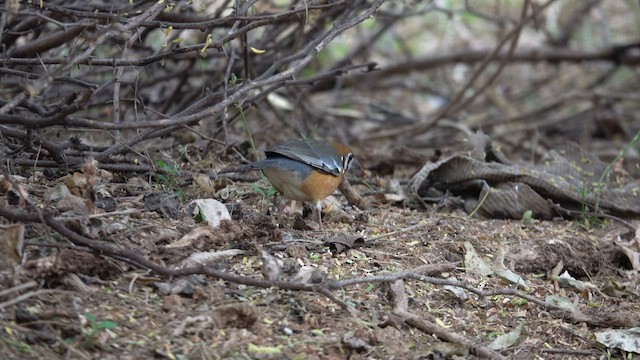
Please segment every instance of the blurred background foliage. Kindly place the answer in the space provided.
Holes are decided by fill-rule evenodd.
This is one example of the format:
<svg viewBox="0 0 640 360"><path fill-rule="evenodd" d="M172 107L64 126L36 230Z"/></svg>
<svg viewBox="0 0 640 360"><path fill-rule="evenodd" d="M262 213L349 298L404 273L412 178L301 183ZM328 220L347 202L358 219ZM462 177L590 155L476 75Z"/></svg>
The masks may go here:
<svg viewBox="0 0 640 360"><path fill-rule="evenodd" d="M146 1L53 1L31 2L9 0L2 5L1 42L3 49L0 90L0 130L3 136L2 154L15 166L78 167L88 154L115 170L125 163L149 170L158 158L170 159L177 144L196 144L203 157L212 156L211 167L226 146L243 143L252 133L259 149L301 135L332 139L353 145L365 166L373 167L378 158L402 148L418 149L427 159L480 130L488 134L510 157L534 161L555 144L573 140L609 160L635 136L640 126L638 116L640 5L638 1L559 0L399 1L269 1L215 0L162 2ZM636 150L627 153L627 160L638 159Z"/></svg>

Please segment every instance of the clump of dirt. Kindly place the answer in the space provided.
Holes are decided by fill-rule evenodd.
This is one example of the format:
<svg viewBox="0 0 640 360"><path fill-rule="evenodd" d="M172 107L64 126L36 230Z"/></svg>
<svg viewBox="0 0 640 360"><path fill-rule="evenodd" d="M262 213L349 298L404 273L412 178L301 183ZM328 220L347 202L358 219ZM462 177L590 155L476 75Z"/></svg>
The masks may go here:
<svg viewBox="0 0 640 360"><path fill-rule="evenodd" d="M121 269L113 262L103 257L94 254L67 248L63 248L48 256L35 259L26 262L21 266L20 270L16 275L16 280L24 281L27 279L45 280L50 286L54 287L60 284L59 279L69 274L80 274L105 279L112 278L121 274Z"/></svg>

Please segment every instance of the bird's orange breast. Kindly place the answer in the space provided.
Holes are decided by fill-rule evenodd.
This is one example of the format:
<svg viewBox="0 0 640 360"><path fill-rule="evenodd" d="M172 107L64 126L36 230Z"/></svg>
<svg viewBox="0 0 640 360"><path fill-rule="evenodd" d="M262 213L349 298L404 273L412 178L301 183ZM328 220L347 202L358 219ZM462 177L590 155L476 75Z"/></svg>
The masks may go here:
<svg viewBox="0 0 640 360"><path fill-rule="evenodd" d="M283 168L273 167L263 168L263 172L278 191L291 200L317 202L322 200L334 192L342 181L342 177L324 173L316 170L310 171L306 177L302 178L301 173L296 171L291 171Z"/></svg>
<svg viewBox="0 0 640 360"><path fill-rule="evenodd" d="M312 171L306 179L302 183L301 191L308 195L309 199L308 201L312 201L316 202L322 200L333 193L343 180L343 176L336 176L329 174L325 174L318 171Z"/></svg>

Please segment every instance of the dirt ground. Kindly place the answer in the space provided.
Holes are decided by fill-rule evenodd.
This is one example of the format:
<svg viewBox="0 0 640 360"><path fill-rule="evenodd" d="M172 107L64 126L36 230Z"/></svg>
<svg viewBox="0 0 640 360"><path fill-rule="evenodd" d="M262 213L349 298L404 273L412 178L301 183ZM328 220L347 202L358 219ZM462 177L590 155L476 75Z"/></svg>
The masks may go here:
<svg viewBox="0 0 640 360"><path fill-rule="evenodd" d="M6 359L57 358L143 359L150 358L185 359L421 359L499 357L526 359L582 359L620 356L598 344L594 334L605 329L635 327L640 321L640 303L637 296L637 276L630 261L615 242L635 238L635 231L615 220L496 220L472 218L460 211L436 211L434 207L414 208L403 205L401 192L384 191L394 176L378 176L357 167L350 176L354 190L372 202L366 211L350 206L340 194L326 200L323 230L318 230L312 213L303 218L299 207L277 215L267 182L249 174L204 183L182 175L163 189L141 177L119 178L105 172L98 173L95 187L107 190L113 197L95 204L108 204L109 215L86 216L86 202L82 201L85 174L47 179L43 173L19 180L35 203L55 203L61 218L83 235L134 252L168 268L188 267L196 253L207 253L213 257L201 263L208 268L262 280L271 272L262 264L274 261L282 273L278 280L293 281L305 270L320 280L302 280L316 285L331 280L360 279L325 292L320 285L312 291L253 286L204 275L174 277L158 275L117 257L104 256L69 244L40 224L25 227L25 261L15 273L3 272L3 288L26 285L25 291L2 295L1 346ZM211 196L225 201L232 217L213 230L187 214L189 199ZM165 193L175 202L162 210L148 199ZM61 184L67 184L69 205L53 199ZM557 277L565 271L584 286L568 284ZM401 281L373 276L400 274L414 273ZM520 275L520 287L499 269ZM4 191L3 201L14 202L12 191ZM450 286L457 280L467 285L467 291ZM514 336L509 342L498 341L505 333ZM568 302L568 307L551 306L560 300Z"/></svg>

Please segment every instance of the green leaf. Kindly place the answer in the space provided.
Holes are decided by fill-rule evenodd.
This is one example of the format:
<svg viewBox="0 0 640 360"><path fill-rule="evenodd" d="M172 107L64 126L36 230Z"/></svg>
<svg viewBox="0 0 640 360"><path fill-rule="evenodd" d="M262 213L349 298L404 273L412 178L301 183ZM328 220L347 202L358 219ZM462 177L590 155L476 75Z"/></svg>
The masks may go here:
<svg viewBox="0 0 640 360"><path fill-rule="evenodd" d="M533 224L534 221L532 213L532 210L527 210L523 215L522 220L524 224Z"/></svg>
<svg viewBox="0 0 640 360"><path fill-rule="evenodd" d="M92 327L95 326L95 325L97 321L95 317L91 314L87 312L84 312L83 315L92 325Z"/></svg>
<svg viewBox="0 0 640 360"><path fill-rule="evenodd" d="M114 329L117 327L116 323L112 321L106 320L102 320L104 321L99 321L96 326L96 328L97 330Z"/></svg>
<svg viewBox="0 0 640 360"><path fill-rule="evenodd" d="M283 351L278 347L261 346L250 343L247 348L248 352L256 354L268 354L272 355L279 354Z"/></svg>
<svg viewBox="0 0 640 360"><path fill-rule="evenodd" d="M257 185L253 184L254 185L251 185L252 190L257 193L263 196L266 196L266 191Z"/></svg>

